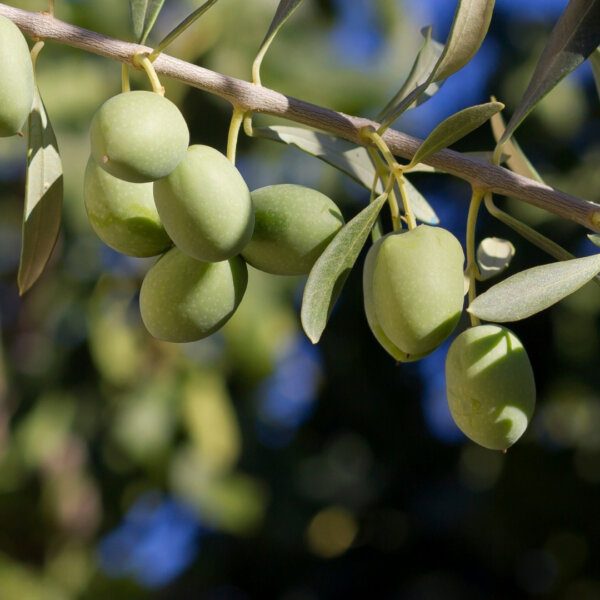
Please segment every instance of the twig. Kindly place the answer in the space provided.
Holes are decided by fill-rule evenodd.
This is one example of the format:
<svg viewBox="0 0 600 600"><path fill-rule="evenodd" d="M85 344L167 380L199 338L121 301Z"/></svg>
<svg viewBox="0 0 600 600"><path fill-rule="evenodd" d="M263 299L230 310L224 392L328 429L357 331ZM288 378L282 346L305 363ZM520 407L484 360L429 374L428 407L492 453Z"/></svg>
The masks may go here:
<svg viewBox="0 0 600 600"><path fill-rule="evenodd" d="M196 66L162 53L153 63L158 75L169 77L223 98L245 112L262 113L285 118L341 137L360 145L367 143L360 137L360 130L365 127L379 128L379 124L370 120L338 112L284 95L278 92ZM426 159L425 163L469 182L473 187L501 195L509 196L546 210L560 217L576 222L593 231L600 232L600 206L573 196L484 161L449 150L443 150ZM118 40L63 22L46 13L29 12L0 3L0 14L12 20L25 32L35 39L51 40L119 61L134 67L133 58L138 52L152 52L151 48ZM422 141L389 128L382 137L394 155L410 160Z"/></svg>

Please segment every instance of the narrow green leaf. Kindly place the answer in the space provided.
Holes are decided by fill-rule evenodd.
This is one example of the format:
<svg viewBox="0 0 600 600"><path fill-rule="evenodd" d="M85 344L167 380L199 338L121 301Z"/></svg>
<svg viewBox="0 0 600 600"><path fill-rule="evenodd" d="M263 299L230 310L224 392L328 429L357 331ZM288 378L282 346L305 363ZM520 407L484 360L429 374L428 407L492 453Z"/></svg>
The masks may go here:
<svg viewBox="0 0 600 600"><path fill-rule="evenodd" d="M435 69L434 81L439 81L445 79L464 67L473 57L479 49L488 31L494 7L495 0L461 0L458 4L449 36L442 55Z"/></svg>
<svg viewBox="0 0 600 600"><path fill-rule="evenodd" d="M600 271L600 254L539 266L521 272L494 286L475 299L467 311L484 320L494 322L504 322L515 321L526 318L547 308L574 292L596 276Z"/></svg>
<svg viewBox="0 0 600 600"><path fill-rule="evenodd" d="M308 277L304 291L301 312L301 319L304 331L313 343L318 342L324 330L331 311L354 264L387 198L383 193L352 219L341 229L316 262Z"/></svg>
<svg viewBox="0 0 600 600"><path fill-rule="evenodd" d="M139 43L144 43L154 24L161 10L165 0L129 0L131 18L133 27L134 35L136 39Z"/></svg>
<svg viewBox="0 0 600 600"><path fill-rule="evenodd" d="M280 1L275 14L267 32L260 46L259 53L264 49L265 45L269 44L282 26L299 6L303 0L280 0Z"/></svg>
<svg viewBox="0 0 600 600"><path fill-rule="evenodd" d="M422 143L415 154L411 162L411 165L421 162L427 157L444 148L449 146L480 126L495 114L503 109L504 105L498 102L491 102L489 103L469 107L452 115L440 123Z"/></svg>
<svg viewBox="0 0 600 600"><path fill-rule="evenodd" d="M593 243L597 246L600 247L600 235L598 234L588 234L588 237L592 243Z"/></svg>
<svg viewBox="0 0 600 600"><path fill-rule="evenodd" d="M375 177L375 168L366 149L334 136L303 128L286 126L271 126L267 127L254 128L254 133L259 137L294 146L307 153L320 159L341 171L369 190ZM383 189L379 182L375 193L381 193Z"/></svg>
<svg viewBox="0 0 600 600"><path fill-rule="evenodd" d="M590 61L592 68L594 78L598 95L600 98L600 47L594 50L590 56Z"/></svg>
<svg viewBox="0 0 600 600"><path fill-rule="evenodd" d="M57 238L60 226L63 190L63 177L62 166L55 135L49 120L42 100L36 87L32 109L28 121L28 154L23 229L21 256L18 277L19 294L24 294L34 283L42 273L50 257Z"/></svg>
<svg viewBox="0 0 600 600"><path fill-rule="evenodd" d="M366 149L334 136L303 128L284 126L254 128L255 134L263 138L295 146L306 153L316 157L344 173L366 188L370 190L375 176L375 168ZM428 224L438 224L439 220L433 209L420 193L409 181L405 179L407 192L409 193L416 218L421 221ZM380 194L383 190L382 181L378 181L375 192Z"/></svg>
<svg viewBox="0 0 600 600"><path fill-rule="evenodd" d="M600 44L600 0L571 0L553 30L535 69L532 78L499 143L503 145L535 106L543 98L566 76L582 63Z"/></svg>
<svg viewBox="0 0 600 600"><path fill-rule="evenodd" d="M513 136L503 147L504 152L507 156L505 161L508 167L514 172L534 180L544 183L541 177L535 168L528 159ZM505 130L505 123L501 113L497 113L491 117L491 125L494 138L497 142L500 140Z"/></svg>
<svg viewBox="0 0 600 600"><path fill-rule="evenodd" d="M473 57L480 47L488 31L493 11L495 0L459 0L449 36L444 46L436 42L430 41L430 30L427 30L425 43L417 56L412 69L404 85L384 110L382 118L386 124L391 123L406 110L422 103L430 98L439 90L444 80L465 66Z"/></svg>
<svg viewBox="0 0 600 600"><path fill-rule="evenodd" d="M409 75L398 92L380 113L376 119L380 121L394 120L406 110L422 104L434 95L441 88L441 82L431 83L432 73L442 54L444 46L431 38L431 26L425 29L425 40L415 59Z"/></svg>
<svg viewBox="0 0 600 600"><path fill-rule="evenodd" d="M482 280L486 280L502 273L509 265L515 254L515 249L512 243L504 239L493 237L495 238L485 238L480 244L477 250L476 257L479 268L480 275Z"/></svg>

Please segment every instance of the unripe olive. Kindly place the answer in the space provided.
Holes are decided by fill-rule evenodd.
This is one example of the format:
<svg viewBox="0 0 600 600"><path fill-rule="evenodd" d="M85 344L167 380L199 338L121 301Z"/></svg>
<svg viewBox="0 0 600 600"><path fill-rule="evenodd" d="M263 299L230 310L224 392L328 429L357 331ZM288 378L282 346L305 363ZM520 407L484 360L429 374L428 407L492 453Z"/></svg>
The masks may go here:
<svg viewBox="0 0 600 600"><path fill-rule="evenodd" d="M254 214L249 190L242 176L233 164L222 154L213 148L203 145L189 146L186 156L179 165L169 176L154 183L154 197L159 214L166 230L177 246L187 254L199 260L215 262L225 260L239 253L250 239L254 225Z"/></svg>
<svg viewBox="0 0 600 600"><path fill-rule="evenodd" d="M469 329L460 334L451 345L446 360L446 383L449 408L458 427L472 440L489 449L504 450L513 444L525 431L534 410L536 393L533 371L527 354L519 339L507 328L497 325L480 325Z"/></svg>
<svg viewBox="0 0 600 600"><path fill-rule="evenodd" d="M139 183L153 181L169 174L184 157L189 143L189 132L183 116L175 104L157 93L146 91L131 91L119 94L109 99L98 109L93 118L90 131L92 154L97 163L110 174L130 182Z"/></svg>
<svg viewBox="0 0 600 600"><path fill-rule="evenodd" d="M414 360L431 352L449 335L456 325L462 311L464 292L463 268L464 256L460 243L450 232L438 227L422 225L405 232L393 232L379 239L369 250L363 273L365 308L369 322L375 324L375 335L381 337L381 332L397 350L406 354L408 360Z"/></svg>
<svg viewBox="0 0 600 600"><path fill-rule="evenodd" d="M100 168L91 156L86 167L84 179L84 200L89 220L95 232L107 245L124 254L139 257L154 256L163 252L171 245L171 241L163 227L154 203L152 183L132 183L116 178Z"/></svg>
<svg viewBox="0 0 600 600"><path fill-rule="evenodd" d="M243 297L247 283L247 268L245 262L237 256L225 261L211 263L198 261L190 257L176 247L165 253L147 273L142 283L140 295L140 309L142 319L147 329L154 337L171 342L190 342L204 338L216 331L231 317Z"/></svg>
<svg viewBox="0 0 600 600"><path fill-rule="evenodd" d="M12 21L0 15L0 138L15 135L21 131L32 107L34 91L34 76L29 47L22 33Z"/></svg>
<svg viewBox="0 0 600 600"><path fill-rule="evenodd" d="M253 266L268 273L284 275L298 275L307 274L330 241L344 224L344 219L339 209L333 201L323 194L313 189L298 185L288 184L279 184L261 188L252 192L256 223L251 241L242 252L242 256Z"/></svg>
<svg viewBox="0 0 600 600"><path fill-rule="evenodd" d="M363 293L365 314L370 328L373 334L382 347L397 361L402 362L410 362L418 360L426 354L410 355L398 348L385 334L377 318L374 301L371 282L366 280L373 271L379 246L376 246L373 251L367 254L363 270Z"/></svg>

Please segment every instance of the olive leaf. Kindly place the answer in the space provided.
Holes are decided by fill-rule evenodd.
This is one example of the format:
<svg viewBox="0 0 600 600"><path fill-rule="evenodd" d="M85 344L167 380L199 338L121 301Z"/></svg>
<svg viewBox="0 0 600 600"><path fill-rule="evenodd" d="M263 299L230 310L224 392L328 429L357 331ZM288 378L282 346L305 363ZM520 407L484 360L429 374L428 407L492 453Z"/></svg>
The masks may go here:
<svg viewBox="0 0 600 600"><path fill-rule="evenodd" d="M129 0L130 12L133 28L134 36L139 43L144 43L152 28L163 6L165 0Z"/></svg>
<svg viewBox="0 0 600 600"><path fill-rule="evenodd" d="M474 315L484 320L494 322L504 322L515 321L526 318L547 308L574 292L596 276L600 271L600 254L544 265L522 271L497 284L475 299L467 310Z"/></svg>
<svg viewBox="0 0 600 600"><path fill-rule="evenodd" d="M28 122L28 153L21 255L18 273L18 286L21 296L31 287L42 273L49 259L57 239L60 227L63 191L63 171L55 135L47 115L42 99L36 86L34 90L34 100Z"/></svg>
<svg viewBox="0 0 600 600"><path fill-rule="evenodd" d="M476 256L479 270L482 280L486 280L495 276L503 272L509 265L515 254L515 249L512 243L504 239L493 237L482 240L477 250Z"/></svg>
<svg viewBox="0 0 600 600"><path fill-rule="evenodd" d="M417 164L429 156L440 150L449 146L480 126L492 116L500 111L504 108L504 104L497 102L491 102L466 108L452 115L440 123L421 144L412 159L410 166Z"/></svg>
<svg viewBox="0 0 600 600"><path fill-rule="evenodd" d="M301 311L301 320L303 328L306 334L313 343L318 342L324 330L331 311L354 264L383 206L387 199L387 195L382 194L360 212L343 227L333 239L315 263L308 276L303 295Z"/></svg>
<svg viewBox="0 0 600 600"><path fill-rule="evenodd" d="M514 172L544 184L543 180L535 168L528 159L513 136L503 147L504 152L507 156L505 161L508 167ZM491 117L491 125L494 138L497 143L500 140L505 130L505 123L500 113L497 113Z"/></svg>
<svg viewBox="0 0 600 600"><path fill-rule="evenodd" d="M341 171L369 190L372 185L375 174L375 168L365 147L355 145L343 139L327 134L304 128L287 126L254 127L254 134L263 138L294 146L307 153L320 159ZM376 193L380 193L384 190L379 181L376 188Z"/></svg>
<svg viewBox="0 0 600 600"><path fill-rule="evenodd" d="M368 152L364 147L355 145L347 141L334 136L303 128L286 126L257 127L253 131L259 137L295 146L301 150L320 159L344 173L366 188L371 189L376 171ZM429 224L438 224L439 220L433 209L422 195L409 181L405 179L407 191L409 195L416 218L422 222ZM384 190L380 180L376 185L375 192L380 193Z"/></svg>
<svg viewBox="0 0 600 600"><path fill-rule="evenodd" d="M381 121L388 120L393 121L406 110L422 104L434 95L440 89L442 82L431 83L431 77L444 49L444 45L431 38L431 26L422 31L425 37L424 43L417 55L407 78L400 89L379 114L377 120Z"/></svg>
<svg viewBox="0 0 600 600"><path fill-rule="evenodd" d="M597 246L600 247L600 235L598 234L588 234L588 236L587 236L590 240L593 243Z"/></svg>
<svg viewBox="0 0 600 600"><path fill-rule="evenodd" d="M303 0L280 0L280 1L275 14L267 32L260 46L259 53L263 50L266 45L269 45L280 29L287 20L301 4Z"/></svg>
<svg viewBox="0 0 600 600"><path fill-rule="evenodd" d="M425 43L418 55L406 81L401 89L383 111L386 125L390 123L406 110L427 100L439 90L444 80L465 66L473 57L480 47L488 31L493 11L495 0L459 0L449 36L444 46L436 42L430 42L430 30L427 30Z"/></svg>
<svg viewBox="0 0 600 600"><path fill-rule="evenodd" d="M500 147L508 140L520 124L541 99L545 97L562 79L580 65L600 44L600 0L571 0L553 30L537 64L531 80L499 142Z"/></svg>
<svg viewBox="0 0 600 600"><path fill-rule="evenodd" d="M592 68L594 78L598 95L600 98L600 47L597 47L592 53L589 58Z"/></svg>

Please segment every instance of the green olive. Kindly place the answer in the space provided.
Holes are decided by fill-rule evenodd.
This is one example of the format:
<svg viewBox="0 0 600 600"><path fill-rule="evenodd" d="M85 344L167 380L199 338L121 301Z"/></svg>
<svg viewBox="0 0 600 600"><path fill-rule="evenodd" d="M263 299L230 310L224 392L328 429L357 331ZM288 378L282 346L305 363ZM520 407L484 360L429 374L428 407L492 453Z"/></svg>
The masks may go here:
<svg viewBox="0 0 600 600"><path fill-rule="evenodd" d="M369 250L363 273L363 286L367 318L375 335L386 349L399 361L404 353L406 360L415 360L429 353L439 346L455 327L461 315L464 296L463 264L464 256L460 243L450 232L438 227L422 225L405 232L393 232L379 239Z"/></svg>
<svg viewBox="0 0 600 600"><path fill-rule="evenodd" d="M138 257L154 256L163 252L171 245L171 241L163 227L154 203L152 183L132 183L116 178L100 168L91 156L86 167L84 182L84 202L91 225L98 236L109 246L121 253Z"/></svg>
<svg viewBox="0 0 600 600"><path fill-rule="evenodd" d="M480 325L469 329L460 334L451 344L446 361L446 383L449 408L458 427L472 440L489 449L504 450L516 442L526 429L533 413L536 393L533 371L525 349L515 334L507 328L497 325Z"/></svg>
<svg viewBox="0 0 600 600"><path fill-rule="evenodd" d="M143 281L140 294L140 308L142 320L150 333L156 338L172 342L190 342L204 338L216 331L233 315L244 294L247 283L247 268L245 262L237 256L226 261L216 262L202 262L191 258L175 247L164 254L148 272Z"/></svg>
<svg viewBox="0 0 600 600"><path fill-rule="evenodd" d="M267 273L285 275L298 275L307 274L330 241L344 224L344 219L339 209L333 201L318 191L299 185L281 184L261 188L252 192L256 223L251 241L242 251L242 256L253 266Z"/></svg>
<svg viewBox="0 0 600 600"><path fill-rule="evenodd" d="M0 137L8 137L21 132L32 106L34 91L34 76L29 47L19 28L10 20L0 15Z"/></svg>
<svg viewBox="0 0 600 600"><path fill-rule="evenodd" d="M169 174L185 156L189 140L189 132L183 116L175 104L157 93L146 91L132 91L119 94L106 101L98 110L93 117L90 131L92 154L97 163L105 170L116 177L135 183L142 183L156 180Z"/></svg>
<svg viewBox="0 0 600 600"><path fill-rule="evenodd" d="M154 198L161 220L176 246L197 260L216 262L227 259L238 254L251 238L254 225L254 213L249 189L240 173L224 155L209 146L190 146L185 157L178 166L169 176L154 183Z"/></svg>

